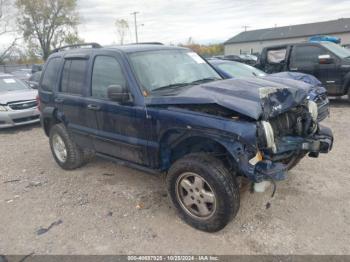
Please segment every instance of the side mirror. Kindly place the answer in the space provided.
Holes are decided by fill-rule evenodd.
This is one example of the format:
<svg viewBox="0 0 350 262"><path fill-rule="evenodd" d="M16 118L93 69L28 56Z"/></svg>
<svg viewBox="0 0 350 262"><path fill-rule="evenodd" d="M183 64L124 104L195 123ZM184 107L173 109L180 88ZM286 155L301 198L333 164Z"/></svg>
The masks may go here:
<svg viewBox="0 0 350 262"><path fill-rule="evenodd" d="M334 59L328 54L324 55L320 55L318 56L319 64L330 64L334 63Z"/></svg>
<svg viewBox="0 0 350 262"><path fill-rule="evenodd" d="M39 88L39 84L37 83L33 83L33 82L28 85L33 89L38 89Z"/></svg>
<svg viewBox="0 0 350 262"><path fill-rule="evenodd" d="M130 100L130 94L125 88L120 85L110 85L109 87L108 85L107 94L109 99L113 101L115 101L121 103L129 102Z"/></svg>

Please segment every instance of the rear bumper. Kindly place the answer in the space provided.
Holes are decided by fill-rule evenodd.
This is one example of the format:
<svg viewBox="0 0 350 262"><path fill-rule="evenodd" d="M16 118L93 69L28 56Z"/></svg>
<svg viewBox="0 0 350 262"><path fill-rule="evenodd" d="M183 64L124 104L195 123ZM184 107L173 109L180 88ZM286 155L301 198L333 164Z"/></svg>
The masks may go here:
<svg viewBox="0 0 350 262"><path fill-rule="evenodd" d="M5 128L20 126L28 124L36 123L40 121L39 117L40 115L39 111L35 108L31 108L31 109L11 111L0 112L0 129Z"/></svg>

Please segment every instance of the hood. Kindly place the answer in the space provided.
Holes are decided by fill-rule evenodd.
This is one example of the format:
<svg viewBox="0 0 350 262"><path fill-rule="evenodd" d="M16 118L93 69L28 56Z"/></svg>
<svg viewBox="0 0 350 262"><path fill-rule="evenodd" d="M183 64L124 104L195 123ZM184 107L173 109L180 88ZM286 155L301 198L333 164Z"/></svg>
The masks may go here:
<svg viewBox="0 0 350 262"><path fill-rule="evenodd" d="M25 90L20 90L10 91L0 92L0 103L1 105L5 105L11 102L25 101L28 100L35 100L38 93L37 90L27 89L23 89Z"/></svg>
<svg viewBox="0 0 350 262"><path fill-rule="evenodd" d="M314 100L317 96L322 95L326 95L327 92L325 88L323 87L321 82L315 77L311 75L302 73L292 72L282 72L280 73L272 74L265 76L264 75L264 79L289 86L293 86L297 85L301 86L302 84L296 82L303 82L305 87L310 89L308 95L311 100Z"/></svg>
<svg viewBox="0 0 350 262"><path fill-rule="evenodd" d="M216 81L205 84L180 89L177 94L169 94L161 96L150 96L145 99L147 105L151 106L160 105L176 105L215 104L234 111L240 114L247 116L256 120L263 119L268 119L276 116L304 102L311 87L311 86L298 81L292 86L285 85L260 78L243 78L241 79L232 79Z"/></svg>
<svg viewBox="0 0 350 262"><path fill-rule="evenodd" d="M296 72L279 72L281 73L276 73L265 76L265 78L270 80L274 80L274 78L279 78L295 80L301 81L307 84L309 84L316 87L317 86L322 86L322 83L315 77L313 75Z"/></svg>

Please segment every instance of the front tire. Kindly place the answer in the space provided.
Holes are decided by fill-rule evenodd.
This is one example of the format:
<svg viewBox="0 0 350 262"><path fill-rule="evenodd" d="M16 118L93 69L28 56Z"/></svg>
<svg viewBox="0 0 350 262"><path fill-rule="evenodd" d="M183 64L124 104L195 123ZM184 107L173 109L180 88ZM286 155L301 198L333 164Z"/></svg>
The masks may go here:
<svg viewBox="0 0 350 262"><path fill-rule="evenodd" d="M224 228L236 215L239 209L240 201L239 188L235 178L235 174L230 173L223 162L207 154L190 154L175 162L170 169L166 179L170 200L181 218L188 224L197 229L208 232L216 232Z"/></svg>
<svg viewBox="0 0 350 262"><path fill-rule="evenodd" d="M71 138L67 130L63 124L57 124L51 128L49 137L50 143L50 147L55 160L60 167L66 170L72 170L81 167L84 163L84 153L75 143Z"/></svg>

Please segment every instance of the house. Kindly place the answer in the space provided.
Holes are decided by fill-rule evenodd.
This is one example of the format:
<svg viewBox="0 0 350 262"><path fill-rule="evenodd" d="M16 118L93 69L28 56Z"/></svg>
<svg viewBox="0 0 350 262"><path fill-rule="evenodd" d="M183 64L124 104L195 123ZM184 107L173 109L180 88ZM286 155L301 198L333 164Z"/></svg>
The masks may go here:
<svg viewBox="0 0 350 262"><path fill-rule="evenodd" d="M245 54L260 53L263 48L269 46L290 43L307 42L311 36L320 35L327 35L341 38L341 44L345 46L350 44L350 18L341 18L341 19L322 22L294 25L247 31L242 32L226 41L224 44L225 48L225 55L232 55Z"/></svg>

